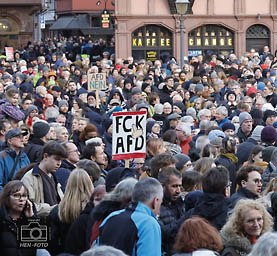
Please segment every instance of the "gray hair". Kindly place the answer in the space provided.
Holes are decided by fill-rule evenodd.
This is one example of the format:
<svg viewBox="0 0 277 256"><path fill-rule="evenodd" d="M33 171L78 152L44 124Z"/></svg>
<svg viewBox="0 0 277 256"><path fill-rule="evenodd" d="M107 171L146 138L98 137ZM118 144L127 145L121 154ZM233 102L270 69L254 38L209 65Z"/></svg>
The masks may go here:
<svg viewBox="0 0 277 256"><path fill-rule="evenodd" d="M199 115L197 115L200 120L201 116L206 115L210 115L211 117L211 111L208 109L201 109L198 114Z"/></svg>
<svg viewBox="0 0 277 256"><path fill-rule="evenodd" d="M190 136L191 134L191 129L190 125L186 123L180 122L179 124L178 122L177 128L186 133L186 136Z"/></svg>
<svg viewBox="0 0 277 256"><path fill-rule="evenodd" d="M272 233L270 232L266 232L259 238L257 242L253 247L251 253L250 252L249 256L263 256L265 255L268 256L274 256L276 255L277 245L277 234L276 232Z"/></svg>
<svg viewBox="0 0 277 256"><path fill-rule="evenodd" d="M138 181L134 178L132 178L130 177L123 180L116 185L113 191L107 194L105 200L107 200L119 202L124 202L122 201L130 200L132 197L132 193L133 195L134 188Z"/></svg>
<svg viewBox="0 0 277 256"><path fill-rule="evenodd" d="M86 251L81 254L81 256L128 256L125 253L120 250L115 248L111 246L103 245L99 246L97 246Z"/></svg>
<svg viewBox="0 0 277 256"><path fill-rule="evenodd" d="M99 179L99 178L101 174L101 170L99 166L94 161L86 159L82 159L77 163L77 167L80 168L84 169L88 174L88 175L92 177L93 181L94 182Z"/></svg>
<svg viewBox="0 0 277 256"><path fill-rule="evenodd" d="M51 107L47 108L45 113L46 119L47 120L51 118L56 119L59 114L59 110L55 107Z"/></svg>
<svg viewBox="0 0 277 256"><path fill-rule="evenodd" d="M211 127L212 126L210 121L208 120L201 120L199 124L199 125L200 130L205 130Z"/></svg>
<svg viewBox="0 0 277 256"><path fill-rule="evenodd" d="M225 106L221 106L217 108L216 107L216 111L220 111L224 116L227 116L228 115L228 111L226 107Z"/></svg>
<svg viewBox="0 0 277 256"><path fill-rule="evenodd" d="M162 186L159 181L154 178L147 178L143 179L138 182L137 183L134 189L132 197L132 200L137 202L148 203L152 201L155 197L157 197L162 200L163 196L163 190Z"/></svg>
<svg viewBox="0 0 277 256"><path fill-rule="evenodd" d="M197 138L196 143L195 145L196 149L200 149L201 151L203 149L205 145L209 144L210 140L209 141L208 136L201 136Z"/></svg>
<svg viewBox="0 0 277 256"><path fill-rule="evenodd" d="M193 107L189 107L186 111L186 115L192 116L195 120L196 117L196 111Z"/></svg>

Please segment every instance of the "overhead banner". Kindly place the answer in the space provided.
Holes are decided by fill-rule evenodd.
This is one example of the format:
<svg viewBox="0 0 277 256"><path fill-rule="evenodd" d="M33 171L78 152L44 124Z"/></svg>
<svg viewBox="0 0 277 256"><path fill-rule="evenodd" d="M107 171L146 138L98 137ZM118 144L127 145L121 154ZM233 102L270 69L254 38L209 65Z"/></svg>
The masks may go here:
<svg viewBox="0 0 277 256"><path fill-rule="evenodd" d="M106 78L106 73L89 73L88 76L88 92L98 90L105 90L107 89Z"/></svg>
<svg viewBox="0 0 277 256"><path fill-rule="evenodd" d="M137 111L133 112L119 112L113 113L113 123L112 146L112 159L115 160L127 159L140 158L144 158L146 155L146 123L147 115L146 111Z"/></svg>

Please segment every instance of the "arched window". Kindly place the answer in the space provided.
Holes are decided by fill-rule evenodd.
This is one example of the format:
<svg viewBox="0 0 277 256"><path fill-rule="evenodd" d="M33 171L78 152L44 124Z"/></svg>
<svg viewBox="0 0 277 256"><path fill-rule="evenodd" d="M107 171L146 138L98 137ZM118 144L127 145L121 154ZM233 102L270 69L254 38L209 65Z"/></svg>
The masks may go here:
<svg viewBox="0 0 277 256"><path fill-rule="evenodd" d="M172 33L166 28L161 26L155 25L146 25L135 30L132 34L132 55L136 60L143 59L154 61L165 56L172 56Z"/></svg>
<svg viewBox="0 0 277 256"><path fill-rule="evenodd" d="M263 48L265 45L270 46L270 31L266 26L259 24L255 24L248 28L246 32L246 50L249 51L250 51L251 48L253 48L258 52L262 53L263 52Z"/></svg>
<svg viewBox="0 0 277 256"><path fill-rule="evenodd" d="M211 25L200 26L189 32L188 36L189 56L195 56L199 54L208 55L216 54L220 53L227 54L234 52L234 33L230 30L222 26L210 24Z"/></svg>
<svg viewBox="0 0 277 256"><path fill-rule="evenodd" d="M7 19L6 18L2 18L1 20L0 18L0 33L5 32L12 32L12 26L11 22Z"/></svg>

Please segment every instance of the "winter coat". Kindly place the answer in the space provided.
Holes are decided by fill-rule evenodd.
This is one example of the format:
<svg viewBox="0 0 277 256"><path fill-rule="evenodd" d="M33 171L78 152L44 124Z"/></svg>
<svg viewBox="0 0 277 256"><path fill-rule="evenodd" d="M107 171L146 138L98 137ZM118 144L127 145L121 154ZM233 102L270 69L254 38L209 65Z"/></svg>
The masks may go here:
<svg viewBox="0 0 277 256"><path fill-rule="evenodd" d="M171 252L178 230L180 226L184 220L185 216L185 206L182 197L178 197L176 201L175 202L167 200L165 197L163 200L163 202L160 209L159 219L159 223L161 227L162 232L163 250L168 253Z"/></svg>
<svg viewBox="0 0 277 256"><path fill-rule="evenodd" d="M258 196L254 194L250 191L245 188L244 188L240 186L239 187L238 192L232 195L230 199L231 200L231 204L230 209L233 209L238 201L242 199L251 199L255 200L259 198Z"/></svg>
<svg viewBox="0 0 277 256"><path fill-rule="evenodd" d="M205 193L203 193L203 194L198 200L194 208L190 210L186 213L185 218L187 219L195 215L199 216L206 219L207 220L215 227L219 230L224 226L227 220L228 214L228 209L230 206L230 202L229 198L225 198L223 194Z"/></svg>
<svg viewBox="0 0 277 256"><path fill-rule="evenodd" d="M220 231L223 243L225 247L225 248L221 254L221 256L247 256L250 252L252 247L251 243L249 239L243 236L243 237L237 234L231 229L225 227Z"/></svg>
<svg viewBox="0 0 277 256"><path fill-rule="evenodd" d="M25 152L21 151L20 153L18 162L13 175L10 180L9 178L17 157L16 152L12 149L8 147L4 149L4 150L0 152L0 192L1 192L5 184L6 184L14 178L18 170L30 164L28 157Z"/></svg>
<svg viewBox="0 0 277 256"><path fill-rule="evenodd" d="M170 102L168 103L173 104L172 97L171 99L170 95L173 91L174 90L169 90L165 84L161 90L159 90L160 101L163 105L166 102Z"/></svg>
<svg viewBox="0 0 277 256"><path fill-rule="evenodd" d="M43 157L43 146L46 144L39 138L33 137L29 142L24 148L24 152L27 154L29 159L31 163L36 163L41 161Z"/></svg>
<svg viewBox="0 0 277 256"><path fill-rule="evenodd" d="M242 143L246 141L251 135L251 133L247 136L242 132L241 128L239 128L237 133L238 139L239 137L239 142Z"/></svg>
<svg viewBox="0 0 277 256"><path fill-rule="evenodd" d="M47 203L44 202L44 194L43 183L42 179L38 170L38 165L37 163L34 167L23 176L22 181L27 188L28 190L29 196L29 200L33 202L35 205L39 216L48 216L50 212L55 206L55 205L51 206ZM59 198L59 202L63 197L63 193L61 189L61 184L57 183L56 184L57 191Z"/></svg>
<svg viewBox="0 0 277 256"><path fill-rule="evenodd" d="M9 217L5 205L3 205L0 209L0 254L4 256L36 256L36 249L30 248L26 249L26 248L22 249L18 248L17 245L17 222L12 221L11 217ZM26 218L24 214L22 214L21 219L21 220L25 220Z"/></svg>
<svg viewBox="0 0 277 256"><path fill-rule="evenodd" d="M232 181L231 190L231 194L233 194L235 193L236 185L236 175L237 167L235 163L230 159L222 155L221 155L215 160L215 164L217 165L221 165L225 167L226 167L229 172L229 176L231 183Z"/></svg>
<svg viewBox="0 0 277 256"><path fill-rule="evenodd" d="M65 241L71 224L62 222L59 217L58 214L59 209L59 205L56 205L51 211L48 217L51 229L51 235L50 248L48 248L48 249L52 256L57 255L60 253L64 252L65 248Z"/></svg>
<svg viewBox="0 0 277 256"><path fill-rule="evenodd" d="M273 169L271 165L271 162L270 162L267 167L266 169L262 175L262 190L266 190L265 189L272 178L275 178L277 175L277 169L275 172Z"/></svg>
<svg viewBox="0 0 277 256"><path fill-rule="evenodd" d="M112 156L112 136L110 135L106 132L104 132L103 143L104 141L105 147L104 151L110 156Z"/></svg>
<svg viewBox="0 0 277 256"><path fill-rule="evenodd" d="M90 234L87 234L89 222L90 213L92 212L93 208L93 204L89 202L86 206L82 213L80 215L71 225L67 234L65 244L65 252L68 253L75 255L79 255L83 252L89 249L89 241L88 236L90 239Z"/></svg>

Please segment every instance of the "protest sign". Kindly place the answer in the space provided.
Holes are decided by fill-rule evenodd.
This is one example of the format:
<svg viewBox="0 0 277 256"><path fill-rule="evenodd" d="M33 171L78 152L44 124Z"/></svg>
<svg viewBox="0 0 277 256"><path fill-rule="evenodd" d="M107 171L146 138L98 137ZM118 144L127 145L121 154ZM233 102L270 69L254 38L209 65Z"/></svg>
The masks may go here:
<svg viewBox="0 0 277 256"><path fill-rule="evenodd" d="M6 59L8 61L14 61L14 52L13 47L5 47Z"/></svg>
<svg viewBox="0 0 277 256"><path fill-rule="evenodd" d="M88 73L88 92L89 92L97 90L105 90L107 89L106 78L106 74L104 73Z"/></svg>
<svg viewBox="0 0 277 256"><path fill-rule="evenodd" d="M146 120L147 116L146 111L137 111L133 112L119 112L113 113L113 124L112 147L112 159L115 160L125 159L140 158L144 158L146 155Z"/></svg>

